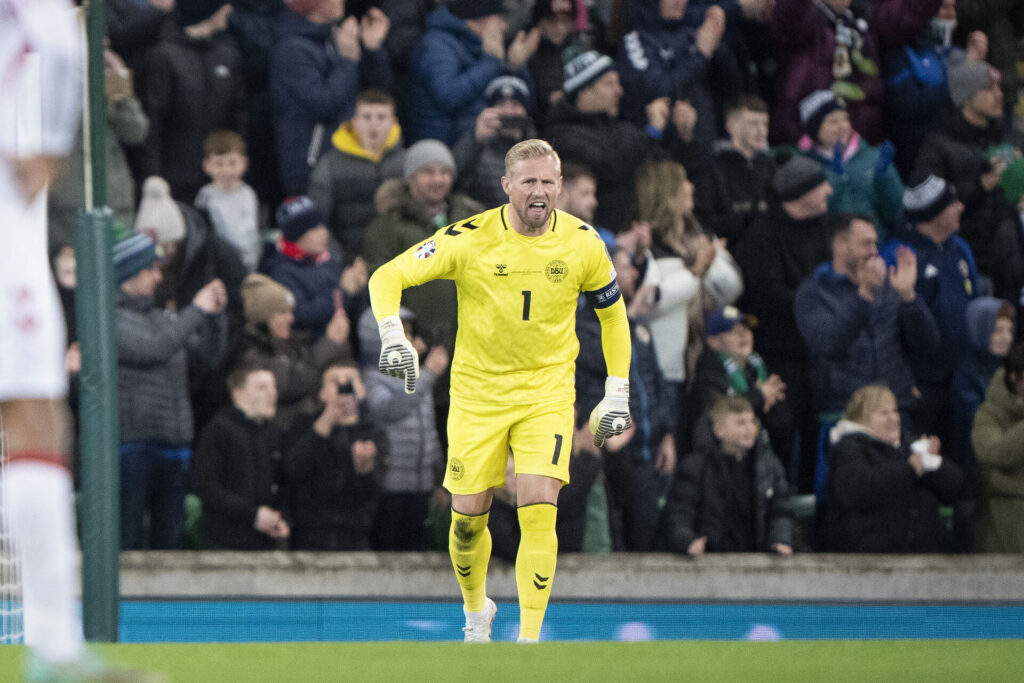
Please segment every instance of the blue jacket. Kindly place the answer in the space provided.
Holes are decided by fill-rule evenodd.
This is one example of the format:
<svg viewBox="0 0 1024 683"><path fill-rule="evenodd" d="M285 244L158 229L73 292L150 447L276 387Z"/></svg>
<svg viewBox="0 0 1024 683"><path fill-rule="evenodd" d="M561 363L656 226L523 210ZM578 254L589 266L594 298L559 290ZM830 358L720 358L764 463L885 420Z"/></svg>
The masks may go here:
<svg viewBox="0 0 1024 683"><path fill-rule="evenodd" d="M310 173L323 151L330 147L328 138L341 123L352 118L357 92L364 87L372 87L387 91L391 88L392 78L386 50L364 50L359 62L340 57L331 38L333 24L315 24L303 16L290 11L282 11L276 26L276 40L271 53L270 84L280 176L287 196L305 193Z"/></svg>
<svg viewBox="0 0 1024 683"><path fill-rule="evenodd" d="M427 138L439 139L451 148L464 133L473 129L477 115L485 108L484 91L489 82L504 72L504 66L501 60L484 52L480 37L471 31L464 21L454 16L447 8L442 6L428 14L425 33L413 59L413 71L411 80L412 124L412 141ZM528 71L522 69L516 74L531 83Z"/></svg>
<svg viewBox="0 0 1024 683"><path fill-rule="evenodd" d="M941 347L938 354L914 364L915 374L920 381L932 384L946 384L950 379L958 360L967 350L969 342L966 320L967 303L979 294L978 272L972 252L966 241L955 235L939 245L910 226L907 226L880 252L888 264L895 264L897 248L902 245L908 246L916 252L918 264L917 293L931 311L941 335Z"/></svg>
<svg viewBox="0 0 1024 683"><path fill-rule="evenodd" d="M794 310L799 332L810 349L813 384L817 410L830 412L843 409L853 392L864 385L876 382L886 384L896 395L900 409L911 409L915 402L912 392L915 380L907 358L934 355L939 347L939 331L932 314L920 296L907 304L886 284L871 303L859 296L857 286L848 278L835 272L831 263L820 264L801 284L796 292Z"/></svg>
<svg viewBox="0 0 1024 683"><path fill-rule="evenodd" d="M278 250L267 251L260 266L261 271L291 291L295 298L294 313L294 326L298 329L307 330L315 336L322 335L335 312L334 290L339 288L341 269L337 261L329 260L318 263L308 259L299 260L288 257Z"/></svg>

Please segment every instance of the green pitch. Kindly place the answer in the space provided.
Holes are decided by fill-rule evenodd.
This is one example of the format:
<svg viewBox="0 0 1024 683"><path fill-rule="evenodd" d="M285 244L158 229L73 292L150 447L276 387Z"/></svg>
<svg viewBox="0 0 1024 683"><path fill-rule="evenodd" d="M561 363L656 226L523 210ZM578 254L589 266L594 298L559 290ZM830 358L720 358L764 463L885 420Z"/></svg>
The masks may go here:
<svg viewBox="0 0 1024 683"><path fill-rule="evenodd" d="M561 642L531 645L400 642L378 643L109 644L95 648L113 661L167 673L171 681L240 682L430 681L487 683L505 681L684 681L965 681L1019 681L1024 679L1024 641L797 641L768 643L698 642L647 642L643 643ZM0 647L0 681L17 681L22 647Z"/></svg>

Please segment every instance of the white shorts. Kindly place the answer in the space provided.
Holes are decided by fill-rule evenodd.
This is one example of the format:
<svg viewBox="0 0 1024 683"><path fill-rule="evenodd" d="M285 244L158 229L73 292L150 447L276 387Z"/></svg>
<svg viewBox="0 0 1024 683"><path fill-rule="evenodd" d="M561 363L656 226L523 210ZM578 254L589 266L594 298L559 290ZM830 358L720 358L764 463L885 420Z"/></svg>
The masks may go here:
<svg viewBox="0 0 1024 683"><path fill-rule="evenodd" d="M62 311L49 266L46 224L41 197L30 208L18 197L8 164L0 163L0 320L0 401L26 398L33 399L53 399L65 396L67 392L67 380L64 364L66 334Z"/></svg>

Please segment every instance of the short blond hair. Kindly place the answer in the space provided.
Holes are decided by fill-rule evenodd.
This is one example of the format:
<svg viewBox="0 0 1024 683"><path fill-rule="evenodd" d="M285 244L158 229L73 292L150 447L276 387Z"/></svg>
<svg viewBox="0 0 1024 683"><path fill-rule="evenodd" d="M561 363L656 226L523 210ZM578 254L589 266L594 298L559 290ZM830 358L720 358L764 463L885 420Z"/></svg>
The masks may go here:
<svg viewBox="0 0 1024 683"><path fill-rule="evenodd" d="M844 410L843 417L849 420L863 424L875 412L885 407L887 403L897 407L898 405L895 395L887 386L879 384L873 384L862 387L854 392Z"/></svg>
<svg viewBox="0 0 1024 683"><path fill-rule="evenodd" d="M561 175L561 161L558 155L547 141L539 139L528 139L515 144L507 153L505 157L505 175L511 177L511 170L514 164L520 161L542 158L550 156L555 161L559 176Z"/></svg>
<svg viewBox="0 0 1024 683"><path fill-rule="evenodd" d="M754 413L753 406L747 398L737 395L724 395L717 398L711 407L709 412L713 423L720 423L727 415L734 414Z"/></svg>

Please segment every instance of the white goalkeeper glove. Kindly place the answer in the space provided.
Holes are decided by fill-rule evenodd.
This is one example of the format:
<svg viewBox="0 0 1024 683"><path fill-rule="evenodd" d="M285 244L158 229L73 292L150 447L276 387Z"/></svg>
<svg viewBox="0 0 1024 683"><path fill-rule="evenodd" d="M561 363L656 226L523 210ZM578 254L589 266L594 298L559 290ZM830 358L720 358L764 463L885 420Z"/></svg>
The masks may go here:
<svg viewBox="0 0 1024 683"><path fill-rule="evenodd" d="M412 394L415 390L416 381L419 376L419 362L418 355L405 335L403 324L398 316L388 316L380 321L379 326L382 348L378 366L381 373L396 377L405 378L405 393Z"/></svg>
<svg viewBox="0 0 1024 683"><path fill-rule="evenodd" d="M609 376L606 380L606 392L604 397L591 413L589 424L591 430L594 435L594 445L601 448L609 437L620 434L632 426L632 422L629 412L629 383L627 379Z"/></svg>

